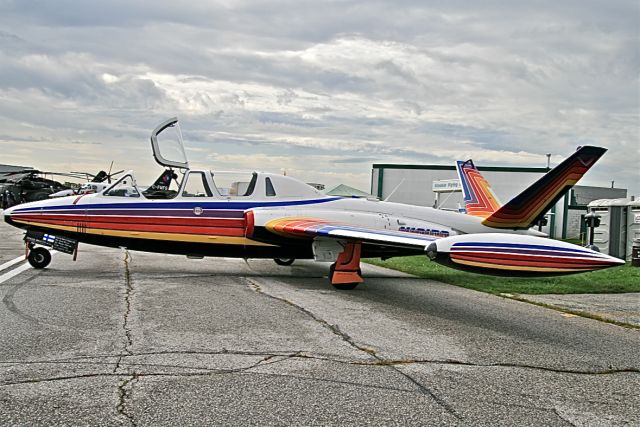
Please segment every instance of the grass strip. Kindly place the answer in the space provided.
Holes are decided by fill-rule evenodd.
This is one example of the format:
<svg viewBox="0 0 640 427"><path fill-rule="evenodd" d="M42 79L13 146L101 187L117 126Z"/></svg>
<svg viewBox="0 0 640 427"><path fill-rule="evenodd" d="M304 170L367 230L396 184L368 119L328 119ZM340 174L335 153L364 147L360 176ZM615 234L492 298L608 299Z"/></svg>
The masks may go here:
<svg viewBox="0 0 640 427"><path fill-rule="evenodd" d="M501 277L489 276L450 269L431 261L425 256L396 257L385 261L378 259L365 259L367 263L400 271L423 278L494 294L566 294L589 293L619 293L640 292L640 267L634 267L629 263L622 266L609 268L604 270L565 276L534 278Z"/></svg>

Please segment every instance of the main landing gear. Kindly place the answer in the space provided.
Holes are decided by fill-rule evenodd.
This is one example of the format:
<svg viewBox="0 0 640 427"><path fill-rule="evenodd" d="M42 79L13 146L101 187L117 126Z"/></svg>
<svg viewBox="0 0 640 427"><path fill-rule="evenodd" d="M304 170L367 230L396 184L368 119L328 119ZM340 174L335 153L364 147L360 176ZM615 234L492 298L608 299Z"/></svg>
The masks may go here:
<svg viewBox="0 0 640 427"><path fill-rule="evenodd" d="M345 245L344 250L338 257L337 261L330 266L329 278L335 289L342 290L354 290L358 285L364 281L362 277L360 266L361 242L354 243L350 242Z"/></svg>
<svg viewBox="0 0 640 427"><path fill-rule="evenodd" d="M282 266L288 266L292 265L295 260L295 258L283 259L279 258L275 258L274 261L277 265Z"/></svg>

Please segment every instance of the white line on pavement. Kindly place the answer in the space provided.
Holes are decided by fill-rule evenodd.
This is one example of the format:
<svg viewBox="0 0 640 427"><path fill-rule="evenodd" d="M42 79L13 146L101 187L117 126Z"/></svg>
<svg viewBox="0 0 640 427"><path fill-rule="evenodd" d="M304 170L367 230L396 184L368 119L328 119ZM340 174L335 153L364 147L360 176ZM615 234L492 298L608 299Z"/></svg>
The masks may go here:
<svg viewBox="0 0 640 427"><path fill-rule="evenodd" d="M0 271L2 271L6 269L15 264L16 264L25 259L24 255L21 256L16 258L10 261L4 263L0 265Z"/></svg>
<svg viewBox="0 0 640 427"><path fill-rule="evenodd" d="M30 264L26 263L0 276L0 284L1 284L10 279L27 270L32 268Z"/></svg>
<svg viewBox="0 0 640 427"><path fill-rule="evenodd" d="M24 263L26 264L21 265L16 268L5 273L0 276L0 284L1 284L23 272L32 268L29 263ZM2 267L9 263L14 263L14 264L20 260L24 259L24 257L20 257L9 262L2 265ZM52 256L58 252L53 250L50 252Z"/></svg>

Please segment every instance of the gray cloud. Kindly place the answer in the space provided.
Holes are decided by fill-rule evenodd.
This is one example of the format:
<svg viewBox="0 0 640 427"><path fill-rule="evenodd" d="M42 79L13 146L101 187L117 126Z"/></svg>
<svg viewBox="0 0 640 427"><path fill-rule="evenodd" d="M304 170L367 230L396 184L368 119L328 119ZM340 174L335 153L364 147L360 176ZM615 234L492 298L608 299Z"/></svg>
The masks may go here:
<svg viewBox="0 0 640 427"><path fill-rule="evenodd" d="M477 164L544 166L547 151L559 160L584 143L608 146L609 152L588 176L590 183L605 185L612 179L640 194L638 174L640 121L639 88L640 52L637 47L640 7L634 0L605 3L593 0L511 2L495 0L479 3L466 1L330 1L321 3L289 0L270 2L200 2L187 6L166 0L62 1L0 0L0 114L3 124L2 146L21 146L9 155L12 161L49 169L69 163L56 154L64 146L76 151L85 143L101 142L81 155L84 162L92 156L119 157L124 166L136 167L131 149L149 164L147 136L156 123L178 113L190 148L225 154L226 163L245 153L244 166L261 167L265 154L291 163L299 157L301 174L332 180L360 179L354 186L368 187L367 164L381 162L451 162L457 157L482 159ZM26 151L27 141L37 141L38 150Z"/></svg>

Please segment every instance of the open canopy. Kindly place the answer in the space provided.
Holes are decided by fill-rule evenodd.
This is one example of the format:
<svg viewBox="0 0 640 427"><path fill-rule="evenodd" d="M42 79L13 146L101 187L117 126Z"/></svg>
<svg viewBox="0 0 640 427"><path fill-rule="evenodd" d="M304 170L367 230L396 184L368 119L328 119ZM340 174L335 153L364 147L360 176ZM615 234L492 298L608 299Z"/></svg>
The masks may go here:
<svg viewBox="0 0 640 427"><path fill-rule="evenodd" d="M177 117L173 117L161 123L152 131L151 138L152 147L154 158L161 166L172 167L183 169L188 169L189 167L184 148L183 141Z"/></svg>

